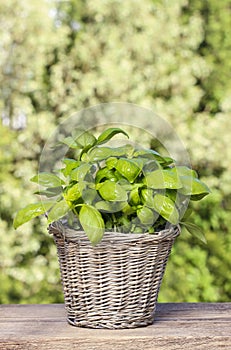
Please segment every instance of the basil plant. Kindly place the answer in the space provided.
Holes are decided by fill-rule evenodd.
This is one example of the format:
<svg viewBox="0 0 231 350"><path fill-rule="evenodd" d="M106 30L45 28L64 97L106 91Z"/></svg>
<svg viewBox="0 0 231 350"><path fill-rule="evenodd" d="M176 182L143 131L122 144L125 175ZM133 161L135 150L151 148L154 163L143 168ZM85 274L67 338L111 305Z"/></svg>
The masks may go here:
<svg viewBox="0 0 231 350"><path fill-rule="evenodd" d="M32 178L31 181L37 183L45 189L37 192L41 197L46 195L47 199L28 205L17 213L13 223L16 228L35 217L46 213L49 224L66 216L74 218L79 229L84 231L93 245L100 242L106 230L121 233L148 233L153 234L169 225L183 225L192 233L204 240L199 228L195 225L187 221L189 211L188 206L190 202L200 200L210 192L206 184L199 180L196 172L188 167L184 166L177 166L172 158L163 156L151 149L142 149L134 147L130 144L118 147L104 146L107 142L117 134L123 134L128 137L127 133L119 128L108 128L100 134L98 138L88 131L83 132L74 137L66 137L62 142L68 146L74 156L63 159L63 167L58 175L52 173L42 172Z"/></svg>

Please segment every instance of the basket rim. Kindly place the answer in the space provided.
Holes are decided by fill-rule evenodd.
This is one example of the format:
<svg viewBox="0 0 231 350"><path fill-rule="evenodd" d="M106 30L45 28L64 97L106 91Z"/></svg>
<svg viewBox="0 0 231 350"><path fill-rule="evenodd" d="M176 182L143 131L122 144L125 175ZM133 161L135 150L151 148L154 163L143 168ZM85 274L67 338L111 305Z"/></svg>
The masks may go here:
<svg viewBox="0 0 231 350"><path fill-rule="evenodd" d="M176 238L180 233L180 225L173 226L169 226L169 227L151 234L152 233L127 233L111 232L105 231L104 235L101 241L97 246L107 244L109 243L114 244L132 243L143 242L158 242L166 240L172 240ZM78 242L82 244L89 244L90 242L87 236L84 231L77 230L70 227L65 223L64 225L61 221L57 221L51 223L48 228L49 233L55 236L59 235L60 236L67 241L74 242Z"/></svg>

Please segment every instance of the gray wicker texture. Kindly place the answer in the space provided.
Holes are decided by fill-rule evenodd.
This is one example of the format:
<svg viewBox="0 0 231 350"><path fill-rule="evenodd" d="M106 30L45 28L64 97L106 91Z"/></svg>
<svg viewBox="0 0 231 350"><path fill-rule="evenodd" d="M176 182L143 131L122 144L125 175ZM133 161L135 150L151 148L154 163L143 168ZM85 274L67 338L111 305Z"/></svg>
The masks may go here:
<svg viewBox="0 0 231 350"><path fill-rule="evenodd" d="M158 294L169 255L175 239L179 232L179 227L175 227L168 230L164 230L156 234L123 234L106 232L102 241L96 247L92 247L84 233L70 229L57 222L49 225L49 231L53 236L57 247L68 322L74 326L115 329L145 326L153 323Z"/></svg>

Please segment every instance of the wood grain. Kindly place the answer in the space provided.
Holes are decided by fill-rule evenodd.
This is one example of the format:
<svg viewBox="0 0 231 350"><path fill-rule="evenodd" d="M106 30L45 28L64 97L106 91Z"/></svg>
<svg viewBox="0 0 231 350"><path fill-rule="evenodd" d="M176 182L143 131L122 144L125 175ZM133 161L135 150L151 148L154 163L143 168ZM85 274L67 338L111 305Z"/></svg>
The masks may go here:
<svg viewBox="0 0 231 350"><path fill-rule="evenodd" d="M155 320L153 325L147 327L124 330L98 330L74 327L67 324L64 305L60 304L44 305L0 305L0 349L9 350L32 350L37 349L58 350L67 349L90 350L141 350L166 349L170 350L183 349L195 350L200 349L231 349L231 303L170 303L158 304Z"/></svg>

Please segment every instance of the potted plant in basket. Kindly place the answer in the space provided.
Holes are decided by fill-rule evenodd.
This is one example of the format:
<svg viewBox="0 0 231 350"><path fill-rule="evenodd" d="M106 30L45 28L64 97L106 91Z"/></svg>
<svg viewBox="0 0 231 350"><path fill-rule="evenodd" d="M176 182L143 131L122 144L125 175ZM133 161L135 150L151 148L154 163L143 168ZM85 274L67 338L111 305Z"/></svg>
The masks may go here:
<svg viewBox="0 0 231 350"><path fill-rule="evenodd" d="M86 131L78 132L72 137L66 137L62 142L72 150L72 156L63 159L63 167L59 174L41 172L30 180L46 188L36 193L49 198L27 206L19 211L14 220L14 227L16 228L35 217L44 214L48 215L49 231L54 237L58 252L62 280L68 321L71 325L99 328L125 328L148 325L153 321L158 294L168 257L173 243L180 231L180 226L184 225L190 232L200 234L196 226L187 221L188 212L187 208L191 201L201 199L210 192L208 187L199 180L195 171L185 166L177 166L172 158L163 156L151 149L142 149L128 144L118 147L105 146L105 144L117 134L129 135L121 128L107 128L97 138L93 133Z"/></svg>

